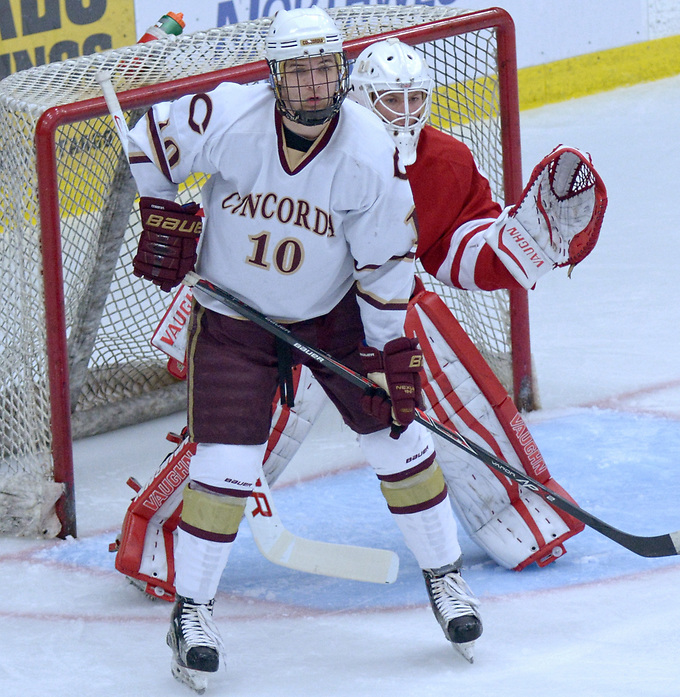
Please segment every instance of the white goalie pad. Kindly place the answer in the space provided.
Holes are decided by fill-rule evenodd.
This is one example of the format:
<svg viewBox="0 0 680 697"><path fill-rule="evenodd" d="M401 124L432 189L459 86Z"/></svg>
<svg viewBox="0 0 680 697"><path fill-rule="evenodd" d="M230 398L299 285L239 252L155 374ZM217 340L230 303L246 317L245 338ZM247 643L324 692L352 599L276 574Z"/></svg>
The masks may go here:
<svg viewBox="0 0 680 697"><path fill-rule="evenodd" d="M589 155L576 149L559 145L535 167L518 203L505 209L496 221L486 229L484 238L516 280L526 289L532 288L538 279L550 270L559 266L575 266L592 251L597 241L607 203L605 184L593 166Z"/></svg>
<svg viewBox="0 0 680 697"><path fill-rule="evenodd" d="M423 291L410 302L406 324L407 334L417 337L424 355L426 379L424 390L426 411L443 423L452 427L463 435L567 498L568 494L554 481L531 435L509 396L442 300L434 293ZM583 524L554 509L539 496L522 488L453 444L436 437L437 459L446 479L451 500L459 520L473 540L504 568L520 570L535 561L542 567L564 554L564 541L584 528Z"/></svg>
<svg viewBox="0 0 680 697"><path fill-rule="evenodd" d="M321 386L313 377L311 372L307 367L298 365L293 368L294 406L290 408L281 405L277 395L274 402L275 410L263 465L263 471L268 484L272 486L294 457L326 403L327 398Z"/></svg>

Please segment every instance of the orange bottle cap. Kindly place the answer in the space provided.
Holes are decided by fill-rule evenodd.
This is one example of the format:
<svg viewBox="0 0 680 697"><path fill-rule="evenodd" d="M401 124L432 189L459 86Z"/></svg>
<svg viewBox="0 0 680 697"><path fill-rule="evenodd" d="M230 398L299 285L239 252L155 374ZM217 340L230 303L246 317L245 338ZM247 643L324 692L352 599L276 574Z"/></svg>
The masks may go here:
<svg viewBox="0 0 680 697"><path fill-rule="evenodd" d="M176 21L183 29L186 25L183 19L183 13L167 12L166 15L170 17Z"/></svg>

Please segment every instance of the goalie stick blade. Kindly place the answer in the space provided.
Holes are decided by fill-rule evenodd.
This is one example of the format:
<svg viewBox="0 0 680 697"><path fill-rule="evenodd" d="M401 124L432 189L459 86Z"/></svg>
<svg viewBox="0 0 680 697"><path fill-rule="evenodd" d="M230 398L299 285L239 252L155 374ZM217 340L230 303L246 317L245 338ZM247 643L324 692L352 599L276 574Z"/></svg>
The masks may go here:
<svg viewBox="0 0 680 697"><path fill-rule="evenodd" d="M252 495L247 499L246 516L256 545L264 557L273 563L300 571L339 578L383 584L395 582L398 574L399 556L392 551L367 547L331 543L299 537L287 530L283 525L263 475L258 481Z"/></svg>
<svg viewBox="0 0 680 697"><path fill-rule="evenodd" d="M559 495L527 474L516 469L456 431L435 420L420 410L416 410L416 421L431 431L477 458L489 467L503 474L509 479L539 495L556 508L563 511L627 549L643 557L663 557L680 555L680 531L656 536L635 536L617 529ZM184 280L185 285L194 286L237 312L241 315L302 352L337 375L362 389L379 389L375 383L340 363L324 352L300 340L288 329L259 312L223 289L193 273L188 273Z"/></svg>

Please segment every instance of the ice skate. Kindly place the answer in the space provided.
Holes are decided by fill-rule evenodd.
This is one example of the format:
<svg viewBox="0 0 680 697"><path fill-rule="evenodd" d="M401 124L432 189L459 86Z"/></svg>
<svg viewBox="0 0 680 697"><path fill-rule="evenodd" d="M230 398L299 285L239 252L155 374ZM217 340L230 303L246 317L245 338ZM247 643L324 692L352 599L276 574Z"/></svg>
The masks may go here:
<svg viewBox="0 0 680 697"><path fill-rule="evenodd" d="M167 642L173 653L171 665L171 671L174 677L201 695L207 687L209 674L217 671L220 663L220 650L222 646L220 635L212 619L213 601L206 604L196 603L191 599L178 595L171 617L171 625L167 635Z"/></svg>
<svg viewBox="0 0 680 697"><path fill-rule="evenodd" d="M482 633L482 622L478 611L479 602L461 576L458 562L438 569L425 569L423 573L433 611L446 637L460 654L470 663L474 662L473 649L475 641Z"/></svg>

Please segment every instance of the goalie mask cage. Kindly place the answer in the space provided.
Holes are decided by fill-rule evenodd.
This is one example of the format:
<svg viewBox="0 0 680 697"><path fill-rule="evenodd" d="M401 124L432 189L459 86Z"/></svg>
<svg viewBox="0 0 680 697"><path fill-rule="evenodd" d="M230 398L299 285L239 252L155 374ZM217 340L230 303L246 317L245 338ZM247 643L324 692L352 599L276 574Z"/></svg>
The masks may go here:
<svg viewBox="0 0 680 697"><path fill-rule="evenodd" d="M266 18L36 67L9 76L0 83L0 132L4 135L0 175L0 265L7 292L0 308L0 332L3 359L0 365L0 533L65 537L76 533L72 440L181 410L185 404L185 386L166 371L166 357L150 345L150 339L171 297L130 273L140 228L135 187L95 76L100 69L109 70L126 116L131 122L153 103L214 88L220 81L255 82L269 77L262 46L271 19ZM436 81L431 123L465 141L490 181L495 198L508 204L517 200L522 190L514 26L508 13L496 8L475 13L440 6L352 6L329 11L341 28L350 60L378 37L397 36L423 53ZM533 408L526 292L461 293L441 285L419 269L426 286L441 294L522 410ZM180 188L179 201L200 200L201 176Z"/></svg>

